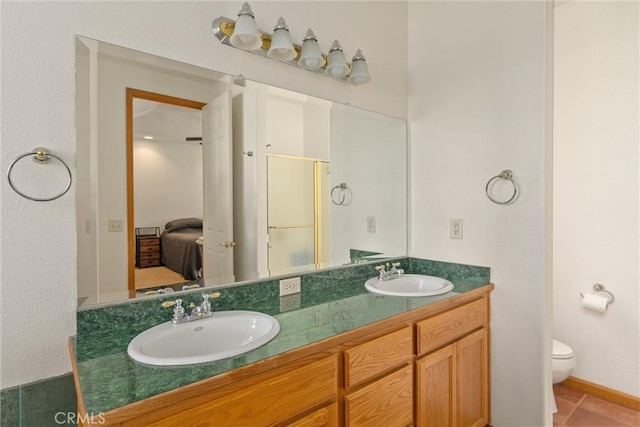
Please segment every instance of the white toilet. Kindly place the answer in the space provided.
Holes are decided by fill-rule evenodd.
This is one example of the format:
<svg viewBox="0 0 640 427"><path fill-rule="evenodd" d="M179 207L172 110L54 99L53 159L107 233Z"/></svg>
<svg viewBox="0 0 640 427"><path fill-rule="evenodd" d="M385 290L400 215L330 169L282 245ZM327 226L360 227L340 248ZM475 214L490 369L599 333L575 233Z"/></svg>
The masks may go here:
<svg viewBox="0 0 640 427"><path fill-rule="evenodd" d="M567 345L557 340L553 339L552 360L552 383L555 384L562 382L568 378L571 374L576 365L575 356L571 348ZM557 413L557 408L555 398L553 398L552 403L553 413ZM553 390L551 390L550 396L554 397Z"/></svg>
<svg viewBox="0 0 640 427"><path fill-rule="evenodd" d="M568 378L571 374L576 365L575 357L571 348L567 345L554 339L553 342L553 356L552 365L553 377L552 382L555 384L562 382Z"/></svg>

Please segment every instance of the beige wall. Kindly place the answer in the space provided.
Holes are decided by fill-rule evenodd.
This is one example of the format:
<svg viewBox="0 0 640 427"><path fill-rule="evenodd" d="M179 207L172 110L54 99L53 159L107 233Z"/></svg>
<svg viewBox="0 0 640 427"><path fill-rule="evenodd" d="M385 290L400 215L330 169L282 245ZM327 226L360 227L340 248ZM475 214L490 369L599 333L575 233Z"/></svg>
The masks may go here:
<svg viewBox="0 0 640 427"><path fill-rule="evenodd" d="M639 135L639 11L638 2L602 2L572 1L556 8L554 57L554 307L554 337L570 346L575 353L577 365L573 376L640 397L640 229L639 202L640 198ZM616 296L616 300L605 315L581 308L579 293L593 293L593 283L601 283Z"/></svg>
<svg viewBox="0 0 640 427"><path fill-rule="evenodd" d="M550 357L550 337L546 337L546 325L549 320L546 305L550 284L545 279L545 251L549 232L545 227L545 176L546 83L546 11L544 2L409 2L409 114L411 149L411 255L449 261L489 266L496 288L492 295L491 320L491 361L492 425L539 426L549 422L549 412L545 410L545 387L549 378L546 365ZM511 169L520 187L520 197L512 205L500 206L489 201L485 194L486 181L506 169ZM463 218L463 240L449 239L450 218Z"/></svg>

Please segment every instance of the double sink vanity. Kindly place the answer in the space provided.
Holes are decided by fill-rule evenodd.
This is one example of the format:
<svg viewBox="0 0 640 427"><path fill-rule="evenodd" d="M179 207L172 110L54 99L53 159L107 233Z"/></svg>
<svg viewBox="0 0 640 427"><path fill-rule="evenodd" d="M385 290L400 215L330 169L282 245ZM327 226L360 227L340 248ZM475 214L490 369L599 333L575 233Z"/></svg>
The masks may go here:
<svg viewBox="0 0 640 427"><path fill-rule="evenodd" d="M299 426L443 426L483 426L489 422L489 295L492 289L487 268L408 258L398 260L407 274L379 281L373 264L361 264L303 275L300 294L278 297L278 281L265 281L215 289L221 295L211 301L211 313L200 320L171 322L172 310L164 307L175 304L176 296L150 299L78 312L78 335L69 341L78 397L78 410L90 424L134 426L169 426L176 425L245 426L276 425ZM202 304L202 292L185 292L180 296L184 303ZM291 309L290 297L297 298L297 308Z"/></svg>

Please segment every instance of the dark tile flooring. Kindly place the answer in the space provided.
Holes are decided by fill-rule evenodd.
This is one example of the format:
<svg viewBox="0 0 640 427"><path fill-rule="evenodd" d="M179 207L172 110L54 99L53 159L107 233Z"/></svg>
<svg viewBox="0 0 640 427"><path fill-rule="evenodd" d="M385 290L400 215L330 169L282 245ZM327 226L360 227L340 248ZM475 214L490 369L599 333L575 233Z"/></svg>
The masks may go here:
<svg viewBox="0 0 640 427"><path fill-rule="evenodd" d="M553 385L558 411L553 417L553 426L590 427L640 427L640 412L593 396L577 390L558 384Z"/></svg>

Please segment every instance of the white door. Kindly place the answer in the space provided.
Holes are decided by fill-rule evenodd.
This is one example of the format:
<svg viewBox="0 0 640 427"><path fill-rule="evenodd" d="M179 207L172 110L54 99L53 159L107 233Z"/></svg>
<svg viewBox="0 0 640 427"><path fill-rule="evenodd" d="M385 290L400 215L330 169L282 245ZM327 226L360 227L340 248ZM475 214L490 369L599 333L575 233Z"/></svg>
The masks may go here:
<svg viewBox="0 0 640 427"><path fill-rule="evenodd" d="M234 256L233 227L232 160L232 126L231 93L226 92L217 97L202 109L203 115L203 195L204 277L206 286L234 282Z"/></svg>

